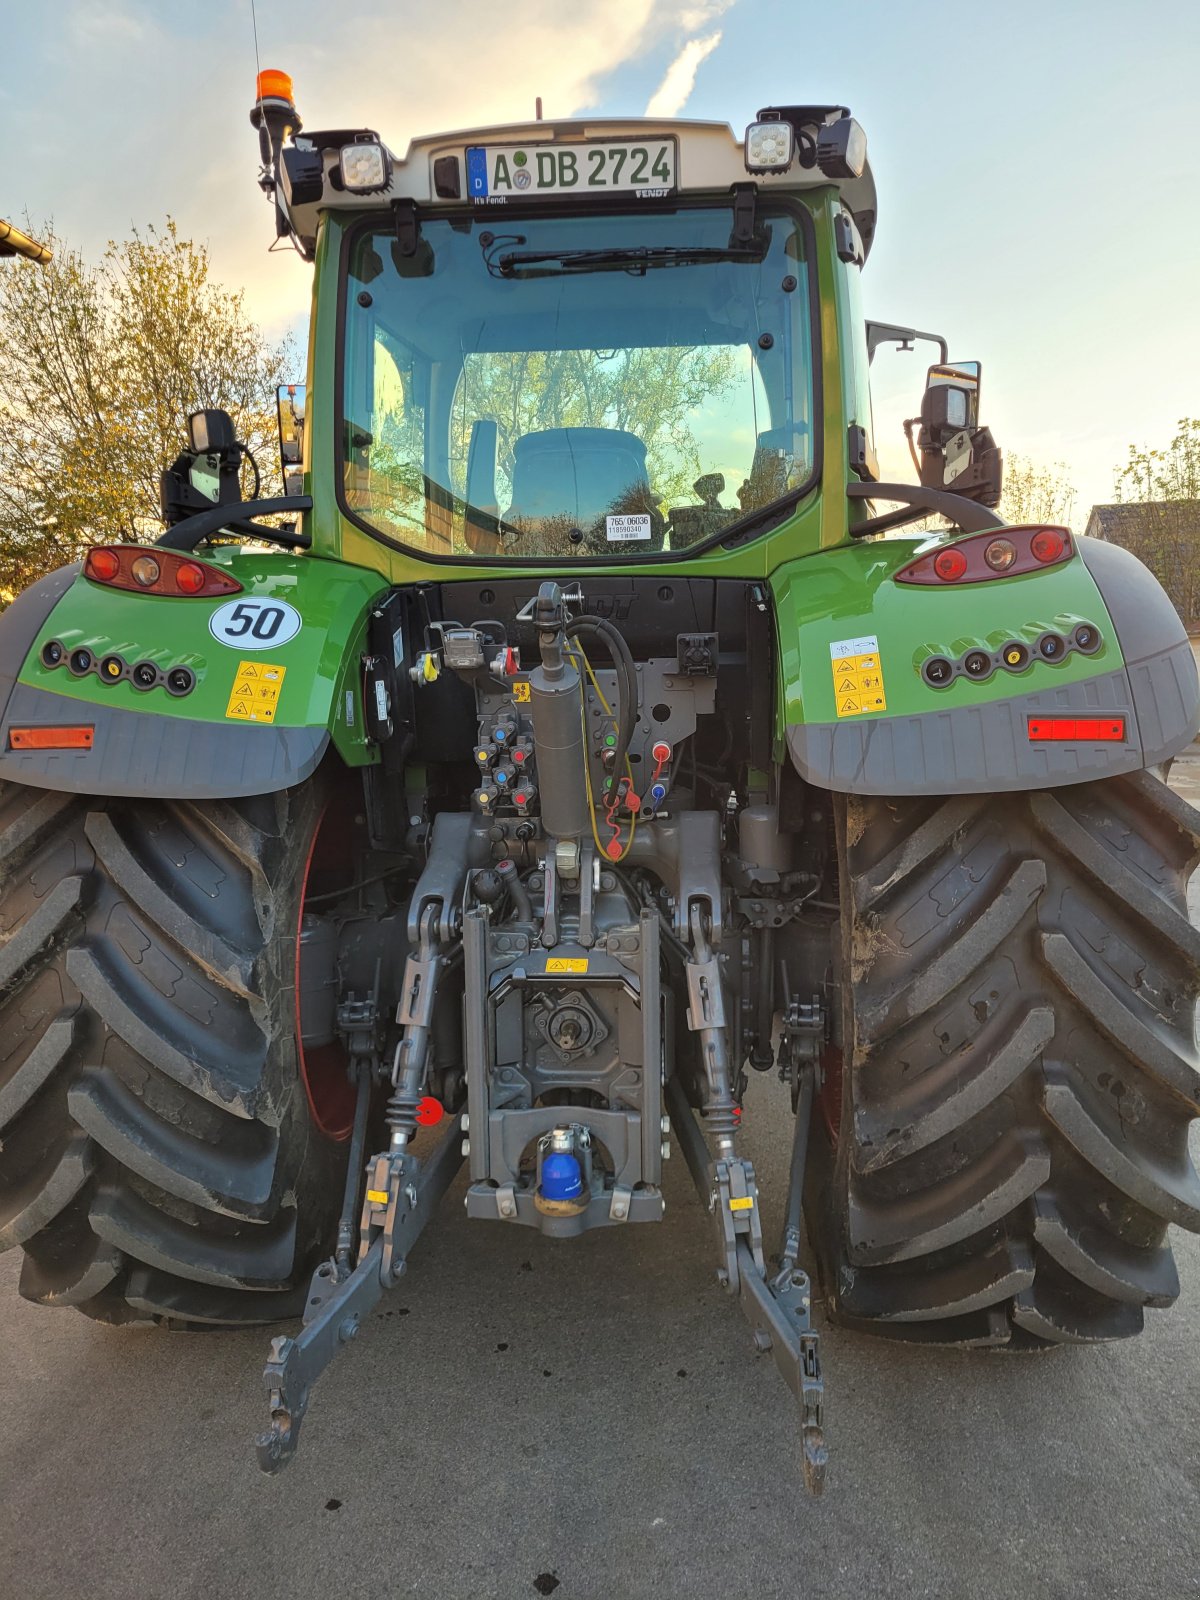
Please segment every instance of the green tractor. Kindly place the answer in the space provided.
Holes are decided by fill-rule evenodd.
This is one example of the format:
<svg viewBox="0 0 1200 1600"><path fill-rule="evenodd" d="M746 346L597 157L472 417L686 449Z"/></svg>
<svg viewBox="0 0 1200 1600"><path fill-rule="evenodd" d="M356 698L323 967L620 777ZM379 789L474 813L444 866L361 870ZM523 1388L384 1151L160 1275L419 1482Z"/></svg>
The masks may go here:
<svg viewBox="0 0 1200 1600"><path fill-rule="evenodd" d="M1200 851L1200 817L1164 785L1165 766L1196 734L1200 687L1185 631L1155 579L1121 548L999 518L1000 454L979 417L980 369L919 330L863 321L858 286L877 218L863 131L844 106L771 106L739 140L720 123L547 121L419 139L398 159L371 130L304 131L284 74L264 73L253 111L276 228L316 269L307 384L281 395L284 495L242 499L243 447L223 412L197 412L163 486L164 535L153 545L103 544L22 594L0 620L0 965L0 1244L22 1246L21 1294L106 1321L239 1327L303 1318L268 1354L264 1470L290 1459L315 1379L404 1272L415 1240L465 1160L468 1217L561 1239L661 1220L663 1163L675 1143L708 1210L716 1271L797 1397L805 1482L824 1481L821 1362L801 1241L802 1213L833 1321L935 1344L1029 1348L1130 1336L1179 1290L1166 1225L1200 1228L1187 1130L1200 1105L1194 1026L1200 956L1184 893ZM877 346L931 338L938 350L910 436L916 482L878 482L868 369ZM794 1137L781 1238L766 1244L742 1103L749 1072L773 1073Z"/></svg>

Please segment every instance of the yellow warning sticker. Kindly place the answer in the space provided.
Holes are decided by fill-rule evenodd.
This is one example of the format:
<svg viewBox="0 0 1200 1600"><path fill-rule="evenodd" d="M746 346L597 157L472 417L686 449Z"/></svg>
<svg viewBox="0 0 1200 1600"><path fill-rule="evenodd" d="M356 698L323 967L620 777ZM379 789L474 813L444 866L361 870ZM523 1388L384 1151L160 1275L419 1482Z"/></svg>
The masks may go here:
<svg viewBox="0 0 1200 1600"><path fill-rule="evenodd" d="M374 1204L387 1206L389 1199L387 1191L373 1190L369 1189L367 1192L367 1200Z"/></svg>
<svg viewBox="0 0 1200 1600"><path fill-rule="evenodd" d="M546 973L586 973L588 969L588 958L548 958L546 965Z"/></svg>
<svg viewBox="0 0 1200 1600"><path fill-rule="evenodd" d="M531 698L530 684L526 679L514 682L512 689L512 699L516 702L529 702Z"/></svg>
<svg viewBox="0 0 1200 1600"><path fill-rule="evenodd" d="M754 1199L750 1196L745 1196L741 1197L732 1197L729 1202L729 1209L732 1211L743 1211L752 1209L754 1205Z"/></svg>
<svg viewBox="0 0 1200 1600"><path fill-rule="evenodd" d="M238 665L225 715L227 719L266 723L273 722L286 670L284 666L251 661L241 661Z"/></svg>
<svg viewBox="0 0 1200 1600"><path fill-rule="evenodd" d="M830 647L837 718L887 710L881 661L876 636L863 636L858 638L833 642Z"/></svg>

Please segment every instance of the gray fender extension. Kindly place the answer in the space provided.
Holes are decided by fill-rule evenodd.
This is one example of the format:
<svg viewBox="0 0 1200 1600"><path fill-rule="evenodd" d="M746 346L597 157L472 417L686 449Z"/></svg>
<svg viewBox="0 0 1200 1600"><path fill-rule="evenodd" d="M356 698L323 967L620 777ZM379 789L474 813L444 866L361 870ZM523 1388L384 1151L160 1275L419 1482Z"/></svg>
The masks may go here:
<svg viewBox="0 0 1200 1600"><path fill-rule="evenodd" d="M786 735L793 762L803 779L829 790L867 795L948 794L1027 790L1072 784L1153 767L1185 749L1200 728L1200 684L1190 643L1177 612L1153 575L1128 550L1082 536L1076 545L1110 613L1124 658L1124 667L1088 680L1001 701L867 721L789 725ZM1114 713L1126 719L1126 738L1122 742L1087 744L1030 743L1026 720L1035 715L1074 715Z"/></svg>
<svg viewBox="0 0 1200 1600"><path fill-rule="evenodd" d="M37 582L17 598L0 619L0 778L57 791L102 796L138 796L202 800L232 798L276 792L302 782L316 770L330 742L327 728L245 727L93 705L17 682L29 650L59 600L72 585L79 571L78 564L62 568ZM97 732L93 751L13 751L8 748L8 727L13 724L78 724L84 711Z"/></svg>

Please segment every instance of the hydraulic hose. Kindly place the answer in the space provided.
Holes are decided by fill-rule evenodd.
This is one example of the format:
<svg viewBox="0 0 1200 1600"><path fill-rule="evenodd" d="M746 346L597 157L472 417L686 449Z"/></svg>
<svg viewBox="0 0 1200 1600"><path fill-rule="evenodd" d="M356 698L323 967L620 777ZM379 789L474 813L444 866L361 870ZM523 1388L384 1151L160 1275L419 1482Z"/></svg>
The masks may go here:
<svg viewBox="0 0 1200 1600"><path fill-rule="evenodd" d="M608 651L616 671L618 695L617 740L612 771L615 794L637 722L638 698L636 665L625 639L611 623L597 616L586 615L573 620L569 630L572 635L581 634L598 638Z"/></svg>

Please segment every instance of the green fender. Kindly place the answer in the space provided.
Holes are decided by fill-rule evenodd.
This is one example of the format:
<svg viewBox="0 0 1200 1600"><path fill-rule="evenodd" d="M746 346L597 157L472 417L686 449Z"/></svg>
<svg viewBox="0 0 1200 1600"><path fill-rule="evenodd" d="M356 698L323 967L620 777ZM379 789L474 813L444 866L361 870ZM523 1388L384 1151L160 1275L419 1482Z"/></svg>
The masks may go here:
<svg viewBox="0 0 1200 1600"><path fill-rule="evenodd" d="M1190 644L1178 615L1154 576L1128 551L1092 539L1076 538L1074 558L1041 571L963 585L918 586L894 582L895 573L915 556L939 548L943 541L905 536L874 540L807 557L778 570L773 581L783 695L776 755L790 758L803 778L826 789L858 794L945 794L1023 790L1078 782L1154 766L1188 746L1200 725L1200 685ZM921 667L933 655L960 664L974 650L988 654L993 665L979 680L958 673L942 688L927 683ZM1068 641L1067 651L1055 662L1040 658L1036 642L1050 632ZM1069 647L1075 629L1085 622L1098 631L1099 645L1089 653ZM1004 645L1023 644L1023 664L1015 672L1004 665ZM1116 737L1092 738L1098 723Z"/></svg>
<svg viewBox="0 0 1200 1600"><path fill-rule="evenodd" d="M46 788L90 794L214 798L273 792L309 777L332 743L350 766L377 760L363 725L361 658L369 609L386 586L378 573L312 555L221 549L203 558L242 585L240 594L179 598L122 590L87 580L77 567L64 568L30 587L0 618L0 777ZM62 737L37 730L83 728L88 748L29 749L31 742ZM89 651L94 667L78 675L71 667L72 653ZM154 669L154 686L139 688L132 669L145 664ZM51 666L43 652L52 641L63 648L61 664ZM186 693L171 693L170 674L182 668Z"/></svg>

